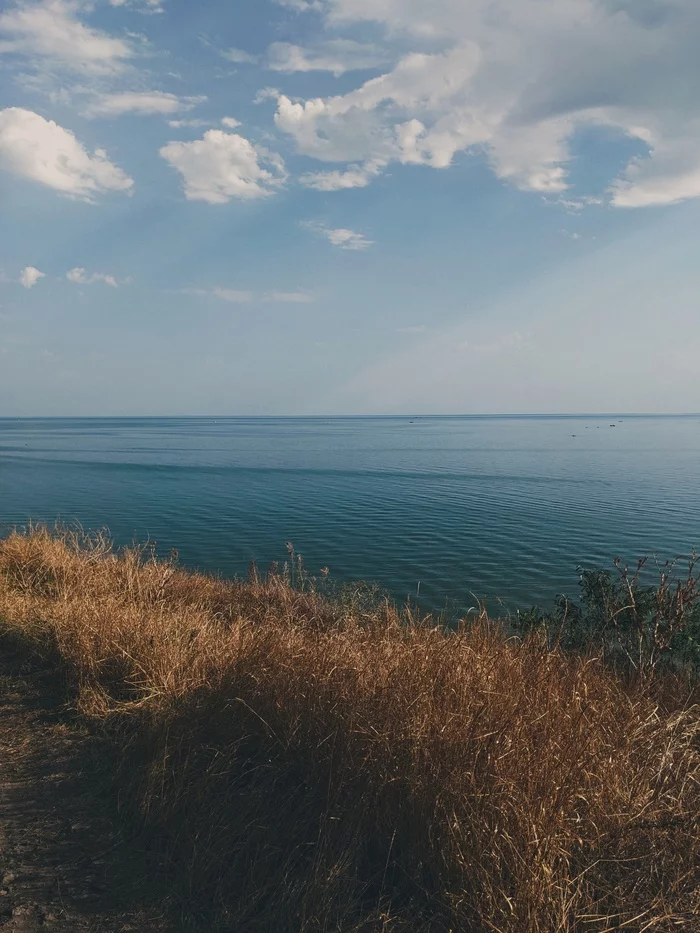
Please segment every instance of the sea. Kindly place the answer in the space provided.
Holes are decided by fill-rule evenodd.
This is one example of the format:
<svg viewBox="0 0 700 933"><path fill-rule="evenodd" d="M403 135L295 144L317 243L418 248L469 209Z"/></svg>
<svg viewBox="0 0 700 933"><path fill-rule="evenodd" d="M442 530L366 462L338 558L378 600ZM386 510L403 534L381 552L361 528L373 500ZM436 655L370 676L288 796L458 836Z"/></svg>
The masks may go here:
<svg viewBox="0 0 700 933"><path fill-rule="evenodd" d="M118 545L150 541L163 556L175 549L182 565L229 577L245 575L253 561L262 569L287 560L289 541L312 576L327 567L338 584L360 580L377 585L397 601L411 600L427 611L467 612L482 601L505 612L536 606L549 607L558 593L577 596L579 568L611 567L615 556L633 565L642 556L658 562L685 557L700 544L700 416L592 415L588 416L215 418L0 419L0 535L32 522L79 524L86 530L108 529Z"/></svg>

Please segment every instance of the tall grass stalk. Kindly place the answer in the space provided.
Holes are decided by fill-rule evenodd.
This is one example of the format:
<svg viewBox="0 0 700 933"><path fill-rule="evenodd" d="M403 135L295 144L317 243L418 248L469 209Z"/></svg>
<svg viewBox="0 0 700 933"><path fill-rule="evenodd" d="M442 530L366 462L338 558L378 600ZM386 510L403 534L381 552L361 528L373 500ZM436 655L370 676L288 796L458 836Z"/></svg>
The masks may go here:
<svg viewBox="0 0 700 933"><path fill-rule="evenodd" d="M335 601L319 593L292 552L287 571L231 582L186 572L140 548L115 552L106 538L35 528L0 542L0 633L30 645L62 670L82 716L111 739L120 756L116 780L125 817L155 834L173 875L210 930L270 933L385 931L504 933L629 930L697 930L700 913L700 713L680 681L664 674L650 685L621 680L594 657L566 655L537 635L511 639L486 618L452 631L364 594Z"/></svg>

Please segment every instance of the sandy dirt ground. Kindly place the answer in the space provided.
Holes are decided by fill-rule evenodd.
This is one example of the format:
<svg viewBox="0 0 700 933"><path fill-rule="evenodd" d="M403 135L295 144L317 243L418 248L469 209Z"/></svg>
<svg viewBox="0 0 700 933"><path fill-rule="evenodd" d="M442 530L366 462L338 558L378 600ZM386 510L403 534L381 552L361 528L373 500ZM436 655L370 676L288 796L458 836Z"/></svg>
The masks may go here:
<svg viewBox="0 0 700 933"><path fill-rule="evenodd" d="M179 933L183 928L164 907L156 857L125 836L119 825L115 793L110 789L108 770L100 760L100 744L77 725L51 677L41 667L3 652L0 646L0 933L167 933Z"/></svg>

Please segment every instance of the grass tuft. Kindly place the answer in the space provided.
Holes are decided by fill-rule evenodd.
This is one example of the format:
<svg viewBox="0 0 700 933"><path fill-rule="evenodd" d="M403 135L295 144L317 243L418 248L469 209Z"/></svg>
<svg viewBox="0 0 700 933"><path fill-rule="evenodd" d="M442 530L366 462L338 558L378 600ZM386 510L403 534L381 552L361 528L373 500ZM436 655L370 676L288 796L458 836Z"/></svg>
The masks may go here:
<svg viewBox="0 0 700 933"><path fill-rule="evenodd" d="M152 830L183 890L211 929L274 933L376 931L520 933L524 931L697 930L700 900L700 712L669 674L648 683L623 681L594 657L565 655L537 635L510 639L488 619L451 631L359 593L358 598L328 599L307 580L300 588L283 571L232 583L188 572L138 547L116 552L106 536L34 528L0 541L0 635L21 639L62 669L81 715L111 738L120 755L116 780L125 816Z"/></svg>

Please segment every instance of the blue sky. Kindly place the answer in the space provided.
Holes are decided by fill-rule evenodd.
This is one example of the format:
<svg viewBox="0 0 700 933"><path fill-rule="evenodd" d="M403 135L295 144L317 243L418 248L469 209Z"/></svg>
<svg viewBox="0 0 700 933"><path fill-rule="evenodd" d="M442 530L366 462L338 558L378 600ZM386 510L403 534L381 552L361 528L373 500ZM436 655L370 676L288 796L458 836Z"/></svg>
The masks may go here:
<svg viewBox="0 0 700 933"><path fill-rule="evenodd" d="M695 0L361 0L38 0L0 2L0 415L255 414L488 412L693 411L700 409L700 224L700 58L700 4Z"/></svg>

